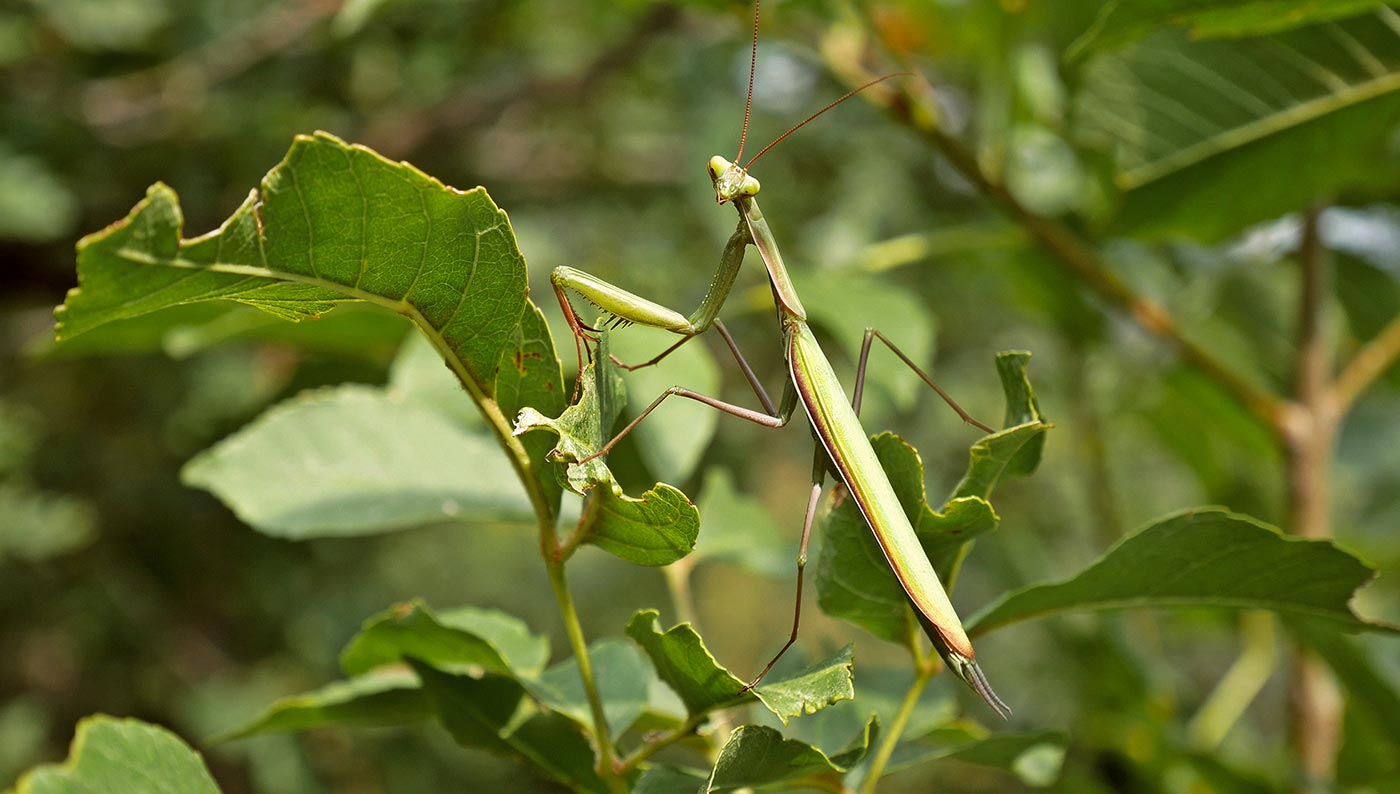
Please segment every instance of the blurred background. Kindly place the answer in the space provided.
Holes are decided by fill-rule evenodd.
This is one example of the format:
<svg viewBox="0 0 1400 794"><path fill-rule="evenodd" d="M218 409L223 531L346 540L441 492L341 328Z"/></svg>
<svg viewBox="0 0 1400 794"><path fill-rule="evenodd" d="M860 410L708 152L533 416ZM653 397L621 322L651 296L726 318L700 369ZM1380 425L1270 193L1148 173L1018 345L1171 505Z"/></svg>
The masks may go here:
<svg viewBox="0 0 1400 794"><path fill-rule="evenodd" d="M700 298L736 216L715 206L704 163L736 150L748 71L749 4L499 0L30 0L0 7L0 767L0 787L31 765L63 758L76 719L97 711L158 721L197 743L248 718L269 701L337 679L336 654L365 618L400 600L505 607L566 648L530 527L468 520L366 538L284 542L255 533L210 495L180 484L183 463L271 406L306 389L347 382L382 384L409 327L395 316L348 309L297 327L239 306L198 306L124 322L55 347L51 311L74 283L74 241L122 217L156 180L180 192L188 237L216 227L284 154L294 135L324 129L463 188L482 184L510 217L531 270L535 301L557 322L547 270L568 263L687 312ZM849 89L852 64L880 73L912 67L931 82L942 127L1025 208L1090 240L1120 280L1169 309L1196 342L1249 381L1290 394L1297 361L1298 252L1307 226L1330 248L1335 280L1322 327L1343 359L1400 313L1400 195L1393 88L1341 108L1332 136L1284 138L1269 157L1195 172L1170 159L1207 133L1243 128L1260 115L1251 91L1286 108L1315 98L1257 59L1251 38L1197 44L1179 29L1140 31L1086 51L1072 50L1100 16L1094 4L978 0L774 1L764 5L750 148ZM877 323L976 415L993 421L1002 410L993 353L1027 348L1044 415L1056 425L1039 473L997 491L1000 532L976 546L955 600L966 613L1012 587L1076 572L1124 534L1169 510L1218 503L1288 529L1290 489L1280 445L1226 391L1071 276L940 149L867 101L853 100L788 140L757 165L767 214L840 375L849 379L864 326ZM1286 788L1299 772L1288 738L1286 634L1247 615L1184 611L1057 620L1006 629L978 645L1024 728L1061 730L1072 740L1059 791L1194 791L1216 766L1234 791ZM441 731L408 729L262 737L203 749L228 792L553 791L505 762L454 747ZM761 501L781 537L754 555L790 559L810 474L810 435L676 413L656 438L620 449L617 467L633 482L672 481L696 499L730 486ZM1330 527L1337 543L1383 572L1354 605L1369 617L1400 621L1400 374L1390 373L1363 396L1341 431L1333 473ZM786 633L787 606L757 612L735 604L788 604L791 582L739 565L706 564L694 576L701 623L714 653L740 670L755 670ZM889 355L876 352L865 409L871 429L895 428L923 452L930 494L945 494L961 474L973 435ZM585 549L571 575L589 636L616 635L636 608L668 604L662 576ZM1396 83L1400 45L1379 14L1321 23L1335 45L1301 53L1346 86ZM1379 792L1399 779L1395 728L1345 712L1338 785ZM724 315L767 385L782 383L770 298L760 267L747 268ZM632 383L634 404L676 380L751 403L722 347L708 340L682 367ZM1247 643L1265 665L1238 718L1216 732L1195 717ZM893 777L888 790L1007 791L1027 784L1008 775L948 763ZM1357 656L1391 698L1400 676L1395 647L1360 639ZM815 653L845 644L858 630L814 618L803 641ZM861 665L899 664L899 651L856 635ZM616 342L636 361L661 348L655 339L623 332ZM1177 190L1136 204L1123 193L1177 179ZM572 349L560 322L554 339L572 368ZM1327 62L1345 50L1358 77Z"/></svg>

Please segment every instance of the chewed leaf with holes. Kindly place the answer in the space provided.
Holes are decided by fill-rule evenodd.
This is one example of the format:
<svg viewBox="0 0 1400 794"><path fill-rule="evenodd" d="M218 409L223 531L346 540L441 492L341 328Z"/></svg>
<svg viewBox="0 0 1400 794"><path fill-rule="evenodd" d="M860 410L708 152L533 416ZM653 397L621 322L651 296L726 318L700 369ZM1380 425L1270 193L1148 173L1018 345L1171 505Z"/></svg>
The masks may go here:
<svg viewBox="0 0 1400 794"><path fill-rule="evenodd" d="M691 553L699 531L699 512L693 503L678 489L660 482L637 499L625 494L602 457L589 459L602 446L605 435L623 406L621 383L614 367L590 364L581 376L582 389L579 400L553 419L530 407L519 413L514 432L517 436L540 430L557 435L557 443L547 456L558 466L562 485L588 497L579 531L582 539L635 564L654 566L666 565ZM595 355L595 361L607 361L605 351Z"/></svg>
<svg viewBox="0 0 1400 794"><path fill-rule="evenodd" d="M1400 176L1400 154L1395 150L1393 131L1400 118L1400 12L1379 4L1366 14L1269 35L1241 39L1192 41L1179 31L1165 32L1090 61L1076 105L1078 135L1086 144L1110 150L1116 162L1114 180L1123 193L1120 211L1107 231L1116 235L1185 235L1204 240L1216 240L1257 222L1314 205L1325 197L1362 195L1391 187Z"/></svg>
<svg viewBox="0 0 1400 794"><path fill-rule="evenodd" d="M503 442L510 437L506 418L528 403L546 411L562 410L564 398L557 358L539 311L527 299L526 269L507 218L482 188L459 192L406 164L390 162L370 150L321 134L298 137L286 157L218 230L192 239L181 239L183 219L175 192L163 184L154 185L128 217L78 243L78 285L57 312L57 337L63 341L110 322L171 307L214 300L238 301L290 320L313 319L343 303L361 300L407 316L429 337ZM544 500L552 504L559 494L550 475L536 476ZM546 446L533 441L525 448L539 468Z"/></svg>

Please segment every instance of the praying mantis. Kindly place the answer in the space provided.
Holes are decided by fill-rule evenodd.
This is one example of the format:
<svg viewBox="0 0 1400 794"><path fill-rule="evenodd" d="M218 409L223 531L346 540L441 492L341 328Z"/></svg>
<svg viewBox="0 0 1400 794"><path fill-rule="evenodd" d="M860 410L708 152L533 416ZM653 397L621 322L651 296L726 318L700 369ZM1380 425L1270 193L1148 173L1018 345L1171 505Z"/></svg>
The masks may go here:
<svg viewBox="0 0 1400 794"><path fill-rule="evenodd" d="M811 532L828 469L834 472L854 499L932 643L949 670L966 683L998 714L1007 719L1011 711L992 689L976 660L975 652L878 459L858 416L867 362L873 341L878 338L929 385L968 423L990 434L994 430L972 418L882 332L868 327L861 348L853 399L849 401L812 331L773 234L757 202L761 183L748 172L755 161L794 131L858 92L897 75L888 75L853 90L797 124L741 166L752 103L753 76L757 58L758 5L756 1L749 87L738 153L732 162L716 154L707 164L718 205L734 204L741 220L724 249L710 287L698 308L688 317L570 266L555 268L549 280L574 336L582 373L584 350L601 330L582 323L567 294L573 291L603 312L603 325L638 324L675 333L682 338L650 361L623 367L630 370L654 364L683 344L713 327L720 334L763 407L761 411L727 402L678 386L668 388L612 439L579 464L603 455L669 397L680 396L771 429L785 427L800 403L817 440L812 485L805 513L797 562L796 603L791 633L786 643L744 691L753 688L796 641L801 614L803 578ZM749 245L756 247L766 268L782 334L788 377L780 403L773 403L718 316L734 283Z"/></svg>

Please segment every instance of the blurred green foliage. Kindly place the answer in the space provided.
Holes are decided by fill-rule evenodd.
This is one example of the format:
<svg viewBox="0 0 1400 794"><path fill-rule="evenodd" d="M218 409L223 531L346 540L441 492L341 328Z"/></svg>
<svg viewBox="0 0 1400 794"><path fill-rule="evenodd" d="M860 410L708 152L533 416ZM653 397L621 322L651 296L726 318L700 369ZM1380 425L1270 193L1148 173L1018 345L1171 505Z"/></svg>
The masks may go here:
<svg viewBox="0 0 1400 794"><path fill-rule="evenodd" d="M506 507L485 516L401 512L422 528L374 537L283 542L252 531L209 494L181 486L181 468L231 433L258 433L257 415L354 394L385 415L415 409L393 396L421 372L394 360L408 325L387 314L345 308L295 327L246 307L195 305L128 320L54 346L50 310L73 284L73 241L120 218L156 180L177 189L191 237L230 216L297 134L326 129L464 189L481 183L509 214L567 369L573 356L544 280L553 265L574 265L683 310L697 301L735 218L715 208L702 164L736 146L748 65L746 3L392 0L178 3L167 0L35 0L0 10L0 251L0 788L33 764L60 760L81 716L100 711L163 723L195 744L253 719L277 698L317 689L340 675L337 656L367 617L400 600L504 608L566 649L532 529ZM1400 313L1399 45L1393 9L1352 2L1124 2L1109 4L789 0L764 7L752 136L761 143L848 86L853 62L883 72L912 67L931 82L937 123L1023 208L1087 240L1114 278L1167 309L1188 337L1253 386L1291 395L1297 362L1301 211L1327 205L1317 225L1337 268L1321 302L1328 345L1344 363ZM850 376L862 326L877 322L978 416L995 415L1001 394L989 364L996 349L1033 349L1038 398L1057 426L1038 476L999 489L997 529L962 568L955 600L966 617L1008 590L1077 573L1129 531L1184 507L1216 503L1290 530L1286 449L1229 391L1134 323L1089 283L1064 271L1035 228L998 210L954 155L865 101L849 102L763 159L764 205L840 374ZM1045 775L1049 739L1026 739L981 766L951 759L979 726L956 730L953 685L937 679L917 711L887 790L1007 790L1048 784L1061 791L1257 791L1292 787L1301 775L1285 719L1288 641L1301 636L1336 670L1346 699L1337 782L1377 792L1400 781L1393 712L1400 666L1386 638L1253 628L1236 613L1123 613L1026 623L978 641L1022 728L1070 737L1062 773ZM223 792L557 790L488 753L464 752L440 731L411 727L268 735L200 748ZM702 516L766 514L793 547L810 468L807 433L772 434L720 419L704 452L684 443L696 420L675 417L609 459L631 493L665 478L701 502ZM1330 516L1336 542L1382 572L1353 605L1367 617L1400 621L1399 376L1389 373L1362 395L1337 438ZM754 670L787 632L790 584L771 541L758 541L751 561L729 527L692 577L698 620L717 658ZM863 415L872 430L895 427L920 451L930 492L952 492L974 437L897 363L876 352ZM615 636L637 610L670 602L656 573L587 551L569 569L588 636ZM746 268L725 316L768 385L782 378L769 294L758 268ZM857 690L888 726L900 694L897 652L858 632ZM799 736L836 752L867 716L837 707L793 723ZM812 658L832 657L853 632L809 609L803 642ZM749 399L723 348L707 340L720 373L718 391L739 402ZM421 410L474 422L448 398ZM633 381L634 405L668 383Z"/></svg>

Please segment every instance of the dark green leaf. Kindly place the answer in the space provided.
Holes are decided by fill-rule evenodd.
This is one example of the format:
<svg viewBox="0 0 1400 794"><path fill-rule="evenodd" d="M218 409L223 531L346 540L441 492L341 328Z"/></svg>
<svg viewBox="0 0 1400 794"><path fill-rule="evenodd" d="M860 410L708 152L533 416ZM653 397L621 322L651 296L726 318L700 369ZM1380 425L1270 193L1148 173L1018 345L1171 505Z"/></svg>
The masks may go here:
<svg viewBox="0 0 1400 794"><path fill-rule="evenodd" d="M1028 377L1027 368L1032 353L1026 351L1003 351L996 355L996 364L1006 403L1002 427L1009 428L1038 422L1044 424L1045 420ZM1006 466L1001 476L1029 476L1037 467L1041 459L1046 436L1042 433L1032 438L1017 451ZM975 494L987 499L989 492Z"/></svg>
<svg viewBox="0 0 1400 794"><path fill-rule="evenodd" d="M1369 723L1372 728L1395 747L1400 747L1400 694L1395 685L1386 679L1376 661L1372 660L1357 639L1342 636L1323 625L1314 625L1306 621L1290 622L1290 629L1325 661L1349 694L1350 710Z"/></svg>
<svg viewBox="0 0 1400 794"><path fill-rule="evenodd" d="M500 435L506 432L505 419L496 401L498 368L511 367L503 384L512 400L531 399L550 412L562 405L560 378L552 344L536 311L527 312L526 269L507 219L482 188L458 192L410 167L322 133L298 137L283 162L267 174L260 187L216 232L182 241L183 218L175 193L157 183L126 219L83 239L78 246L79 286L56 313L58 339L65 340L104 324L169 307L213 300L236 300L290 320L312 319L348 301L365 301L408 316L430 338Z"/></svg>
<svg viewBox="0 0 1400 794"><path fill-rule="evenodd" d="M668 766L653 766L642 774L632 794L695 794L707 784L708 779L706 775L698 771L686 770Z"/></svg>
<svg viewBox="0 0 1400 794"><path fill-rule="evenodd" d="M1123 192L1121 209L1106 231L1112 235L1186 236L1205 241L1219 240L1252 224L1347 194L1366 195L1391 188L1400 174L1400 154L1395 151L1392 134L1400 115L1400 35L1391 22L1395 12L1383 8L1372 14L1261 37L1230 41L1186 41L1181 35L1159 35L1091 63L1077 104L1079 133L1090 145L1112 150L1117 160L1115 182Z"/></svg>
<svg viewBox="0 0 1400 794"><path fill-rule="evenodd" d="M1077 576L1059 583L1033 585L1007 595L968 621L968 632L973 636L1013 622L1070 611L1187 606L1260 609L1327 620L1345 629L1396 630L1362 621L1347 606L1356 589L1372 577L1373 570L1327 541L1290 538L1257 520L1218 508L1200 508L1166 518L1128 536Z"/></svg>
<svg viewBox="0 0 1400 794"><path fill-rule="evenodd" d="M607 787L597 775L592 747L573 721L564 715L532 712L523 687L512 679L490 675L481 678L447 673L410 658L409 663L422 681L424 692L433 704L443 725L458 743L513 758L578 791L607 792Z"/></svg>
<svg viewBox="0 0 1400 794"><path fill-rule="evenodd" d="M392 608L369 619L341 654L341 666L347 675L358 676L385 665L398 664L408 657L448 670L475 668L503 675L536 676L543 670L548 657L547 639L532 634L518 618L497 611L465 607L435 614L420 602L409 602Z"/></svg>
<svg viewBox="0 0 1400 794"><path fill-rule="evenodd" d="M67 761L63 764L36 768L21 778L16 785L15 794L90 794L94 792L140 792L144 794L218 794L219 790L200 756L176 736L162 728L132 720L99 715L80 721Z"/></svg>
<svg viewBox="0 0 1400 794"><path fill-rule="evenodd" d="M849 767L837 763L818 748L796 740L786 739L776 730L762 726L745 725L736 729L722 749L706 786L702 791L706 793L779 784L795 785L838 784Z"/></svg>
<svg viewBox="0 0 1400 794"><path fill-rule="evenodd" d="M272 732L303 731L326 727L351 726L392 726L414 723L432 717L434 713L422 694L417 677L406 670L391 670L358 677L347 681L334 683L311 692L275 701L254 721L214 741L228 741Z"/></svg>

